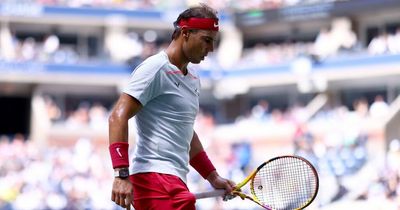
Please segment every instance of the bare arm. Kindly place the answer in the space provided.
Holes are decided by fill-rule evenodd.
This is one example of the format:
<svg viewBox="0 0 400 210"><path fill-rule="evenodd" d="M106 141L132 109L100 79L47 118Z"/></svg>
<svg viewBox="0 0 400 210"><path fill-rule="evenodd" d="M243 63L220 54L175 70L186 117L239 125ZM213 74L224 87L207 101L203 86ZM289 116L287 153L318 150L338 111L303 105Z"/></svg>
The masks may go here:
<svg viewBox="0 0 400 210"><path fill-rule="evenodd" d="M194 132L191 143L190 148L190 153L189 151L190 159L191 159L200 152L204 150L203 146L202 145L196 132L194 130Z"/></svg>
<svg viewBox="0 0 400 210"><path fill-rule="evenodd" d="M207 179L214 188L220 188L224 189L229 193L232 191L235 185L236 184L232 181L221 177L220 176L215 169L207 177ZM194 130L194 132L191 143L190 148L189 154L191 159L204 150L204 149L196 132Z"/></svg>
<svg viewBox="0 0 400 210"><path fill-rule="evenodd" d="M117 142L128 142L128 120L134 116L142 107L141 103L136 99L124 93L121 95L113 109L109 118L109 143L110 145ZM133 188L131 183L130 183L129 179L125 179L115 178L113 184L111 199L113 201L117 204L130 210L130 204L132 201L132 196L131 198ZM119 170L119 168L115 168L115 170Z"/></svg>
<svg viewBox="0 0 400 210"><path fill-rule="evenodd" d="M113 109L109 118L109 144L116 142L128 142L128 120L134 116L142 107L141 103L136 99L124 93L122 93L116 104Z"/></svg>

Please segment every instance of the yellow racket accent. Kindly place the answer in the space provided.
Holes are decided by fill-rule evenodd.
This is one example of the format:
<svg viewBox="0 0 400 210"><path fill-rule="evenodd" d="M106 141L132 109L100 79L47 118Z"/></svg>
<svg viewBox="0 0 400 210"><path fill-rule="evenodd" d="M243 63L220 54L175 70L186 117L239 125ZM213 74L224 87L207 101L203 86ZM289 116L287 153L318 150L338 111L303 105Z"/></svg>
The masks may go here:
<svg viewBox="0 0 400 210"><path fill-rule="evenodd" d="M224 200L228 200L235 196L239 197L243 200L248 199L268 210L283 210L302 209L308 206L315 198L317 194L319 186L319 181L317 172L310 162L303 158L298 156L280 156L269 160L261 165L234 188L231 195L225 195ZM219 189L214 191L196 194L195 197L198 199L209 197L222 196L225 194L224 190ZM240 189L249 182L250 182L250 188L251 196L244 194Z"/></svg>

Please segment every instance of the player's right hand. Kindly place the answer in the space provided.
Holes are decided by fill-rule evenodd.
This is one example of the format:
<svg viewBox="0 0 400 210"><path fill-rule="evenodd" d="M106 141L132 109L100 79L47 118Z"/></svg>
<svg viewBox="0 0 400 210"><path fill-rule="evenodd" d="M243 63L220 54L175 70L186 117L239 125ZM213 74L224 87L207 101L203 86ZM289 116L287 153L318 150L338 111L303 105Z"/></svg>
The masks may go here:
<svg viewBox="0 0 400 210"><path fill-rule="evenodd" d="M118 205L129 210L130 210L130 206L132 202L132 195L133 187L131 182L127 179L115 178L113 183L111 200L115 202Z"/></svg>

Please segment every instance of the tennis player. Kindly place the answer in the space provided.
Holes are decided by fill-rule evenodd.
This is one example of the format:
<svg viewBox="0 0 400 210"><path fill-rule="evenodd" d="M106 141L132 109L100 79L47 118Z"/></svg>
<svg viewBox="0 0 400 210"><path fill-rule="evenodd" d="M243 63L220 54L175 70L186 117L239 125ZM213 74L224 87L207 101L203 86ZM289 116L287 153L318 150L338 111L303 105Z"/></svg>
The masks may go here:
<svg viewBox="0 0 400 210"><path fill-rule="evenodd" d="M195 198L186 185L186 177L189 170L189 164L205 179L215 188L225 189L227 193L231 192L235 184L230 180L221 177L209 159L193 127L196 115L199 109L199 101L200 81L196 72L188 68L188 62L199 64L214 48L214 43L218 33L219 25L216 11L205 5L201 5L187 9L181 13L174 23L175 29L172 35L172 41L166 50L148 58L133 71L129 82L115 105L109 118L109 149L115 174L112 190L111 200L122 207L129 208L131 201L136 210L154 209L171 210L195 210ZM136 115L138 138L135 153L131 169L128 154L128 120Z"/></svg>

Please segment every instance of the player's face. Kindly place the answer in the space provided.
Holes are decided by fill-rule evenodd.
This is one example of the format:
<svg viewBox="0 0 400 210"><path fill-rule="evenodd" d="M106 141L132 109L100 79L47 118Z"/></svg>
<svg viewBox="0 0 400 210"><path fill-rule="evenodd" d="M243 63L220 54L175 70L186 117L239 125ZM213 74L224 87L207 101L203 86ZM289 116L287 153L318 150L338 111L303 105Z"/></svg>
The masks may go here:
<svg viewBox="0 0 400 210"><path fill-rule="evenodd" d="M208 54L208 53L213 51L215 42L218 32L214 31L206 30L197 30L199 31L192 32L188 32L183 45L183 50L184 54L189 61L189 62L194 63L200 63Z"/></svg>

